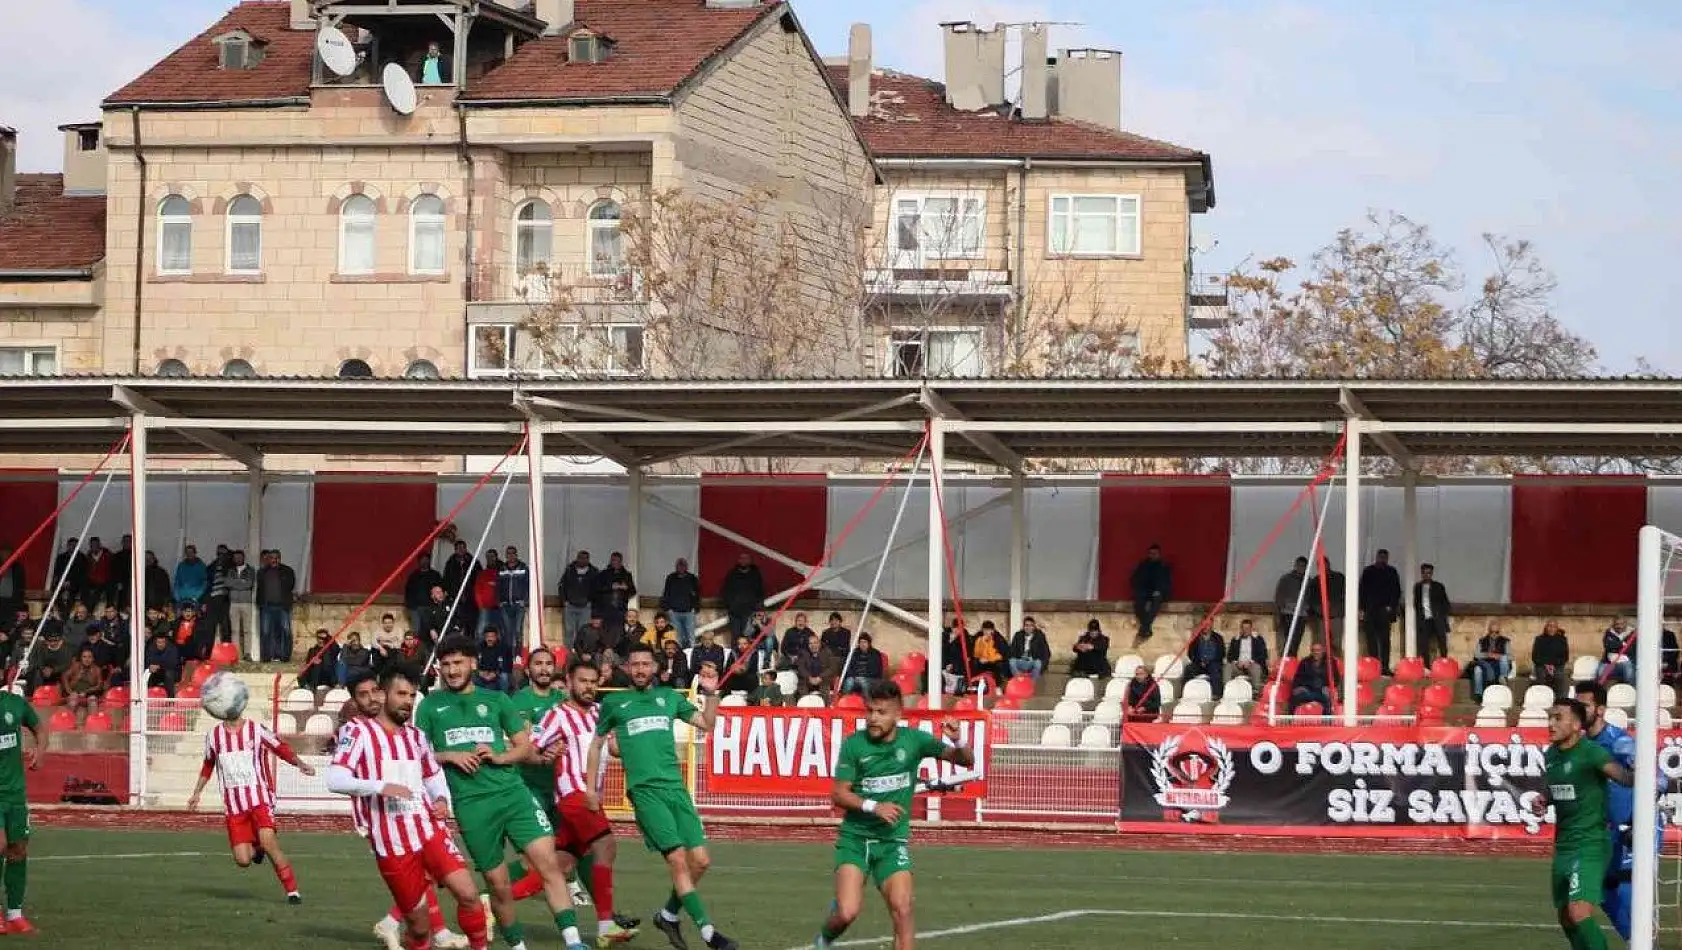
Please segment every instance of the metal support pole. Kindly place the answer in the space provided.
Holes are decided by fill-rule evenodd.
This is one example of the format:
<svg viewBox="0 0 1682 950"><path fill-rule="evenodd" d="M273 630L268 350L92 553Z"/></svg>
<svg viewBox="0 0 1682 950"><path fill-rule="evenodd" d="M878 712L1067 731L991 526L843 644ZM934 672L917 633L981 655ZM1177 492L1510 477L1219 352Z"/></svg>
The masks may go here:
<svg viewBox="0 0 1682 950"><path fill-rule="evenodd" d="M138 412L130 417L130 444L133 556L131 560L130 595L130 639L129 789L130 805L141 806L148 792L148 757L147 684L145 659L146 637L145 606L145 553L147 542L146 484L147 429L145 417Z"/></svg>
<svg viewBox="0 0 1682 950"><path fill-rule="evenodd" d="M544 504L544 434L539 423L534 419L529 428L528 445L529 485L529 503L528 566L530 582L525 639L527 647L533 649L542 645L543 616L546 590L543 570L545 561L543 527L545 523Z"/></svg>
<svg viewBox="0 0 1682 950"><path fill-rule="evenodd" d="M1416 633L1416 621L1412 590L1419 574L1417 485L1417 473L1407 470L1403 475L1403 581L1401 622L1403 627L1401 634L1404 657L1411 658L1419 655Z"/></svg>
<svg viewBox="0 0 1682 950"><path fill-rule="evenodd" d="M1010 597L1009 610L1011 635L1022 629L1025 613L1025 595L1028 559L1028 544L1026 514L1026 477L1019 471L1012 474L1010 490L1011 526Z"/></svg>
<svg viewBox="0 0 1682 950"><path fill-rule="evenodd" d="M647 581L656 575L644 578L640 559L642 544L642 502L644 490L644 480L642 468L631 468L628 472L628 537L624 558L627 568L633 572L634 577ZM630 598L627 605L628 609L634 610L639 609L640 594Z"/></svg>
<svg viewBox="0 0 1682 950"><path fill-rule="evenodd" d="M1343 630L1343 681L1342 686L1343 724L1351 727L1357 724L1358 667L1360 656L1358 630L1358 579L1361 566L1360 501L1361 479L1361 421L1350 418L1346 444L1345 477L1345 578Z"/></svg>
<svg viewBox="0 0 1682 950"><path fill-rule="evenodd" d="M248 530L246 544L248 564L261 565L259 553L262 549L262 506L264 487L264 470L260 464L248 467L247 496ZM246 657L260 657L259 615L254 590L252 601L240 608L248 612L246 627L246 642L240 645Z"/></svg>
<svg viewBox="0 0 1682 950"><path fill-rule="evenodd" d="M1633 950L1649 950L1656 946L1654 929L1658 860L1656 850L1651 845L1659 831L1654 790L1665 787L1658 770L1658 722L1662 632L1666 573L1664 564L1663 535L1656 526L1643 526L1638 533L1638 615L1634 656L1637 694L1634 783L1636 803L1633 816L1633 853L1631 935L1628 945Z"/></svg>
<svg viewBox="0 0 1682 950"><path fill-rule="evenodd" d="M941 517L941 507L932 493L944 488L944 448L945 434L941 420L933 419L929 424L930 497L928 504L928 585L927 640L928 674L927 704L929 709L941 709L943 699L942 652L944 608L945 550L943 540L945 530Z"/></svg>

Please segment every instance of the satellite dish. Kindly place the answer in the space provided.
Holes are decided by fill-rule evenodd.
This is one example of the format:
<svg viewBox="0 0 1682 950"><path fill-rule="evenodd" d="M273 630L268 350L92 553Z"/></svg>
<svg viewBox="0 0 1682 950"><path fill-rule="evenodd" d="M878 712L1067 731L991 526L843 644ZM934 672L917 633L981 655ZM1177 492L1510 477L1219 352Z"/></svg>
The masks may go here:
<svg viewBox="0 0 1682 950"><path fill-rule="evenodd" d="M351 75L357 67L357 53L349 40L339 29L332 27L324 27L319 33L316 48L319 57L328 70L337 76L344 77Z"/></svg>
<svg viewBox="0 0 1682 950"><path fill-rule="evenodd" d="M414 82L402 66L396 63L390 63L384 69L382 76L382 84L387 101L396 112L403 115L412 115L417 107L417 95Z"/></svg>

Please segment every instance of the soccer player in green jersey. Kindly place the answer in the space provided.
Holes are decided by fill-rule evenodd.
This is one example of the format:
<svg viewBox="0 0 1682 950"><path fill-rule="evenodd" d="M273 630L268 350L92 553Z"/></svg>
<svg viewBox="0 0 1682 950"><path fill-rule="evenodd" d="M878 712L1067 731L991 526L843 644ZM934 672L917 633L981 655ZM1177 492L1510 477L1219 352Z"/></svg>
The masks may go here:
<svg viewBox="0 0 1682 950"><path fill-rule="evenodd" d="M819 950L830 948L860 914L867 877L877 886L885 901L893 923L894 950L912 950L915 938L912 866L909 850L911 813L918 771L923 760L930 758L968 768L975 764L972 750L958 742L958 723L947 720L939 737L915 728L900 728L904 700L897 684L882 680L868 689L866 728L849 736L838 751L831 801L845 812L836 840L835 902L813 946Z"/></svg>
<svg viewBox="0 0 1682 950"><path fill-rule="evenodd" d="M0 927L0 934L25 935L36 933L36 929L22 913L27 881L28 842L31 830L27 799L25 770L39 768L46 746L46 730L32 706L22 697L8 690L0 693L0 850L4 859L4 870L0 874L5 893L5 922ZM24 730L29 730L34 745L25 753L22 740Z"/></svg>
<svg viewBox="0 0 1682 950"><path fill-rule="evenodd" d="M712 950L737 950L738 944L714 928L695 887L710 865L704 829L684 780L676 753L673 722L681 719L703 734L712 730L718 706L718 672L707 664L697 678L697 691L705 698L703 708L697 708L681 692L655 683L656 667L653 648L641 642L629 646L627 657L632 688L602 695L595 737L588 751L585 775L597 775L610 736L616 741L625 776L627 795L647 847L663 856L674 888L664 906L654 917L654 925L667 937L674 950L687 950L678 913L687 912ZM586 802L591 811L600 811L599 795L589 791Z"/></svg>
<svg viewBox="0 0 1682 950"><path fill-rule="evenodd" d="M524 950L524 938L505 860L505 842L523 855L527 863L542 876L545 895L568 950L587 950L580 937L576 915L553 843L554 827L544 806L534 798L521 777L518 764L528 756L529 730L505 693L475 688L473 681L476 658L475 645L465 637L447 637L436 651L440 687L427 695L414 715L414 723L432 744L445 770L465 851L488 887L499 933L512 950Z"/></svg>
<svg viewBox="0 0 1682 950"><path fill-rule="evenodd" d="M1607 950L1607 939L1592 915L1601 902L1609 855L1607 820L1607 781L1632 786L1634 775L1599 744L1585 737L1589 717L1585 705L1576 699L1558 700L1549 713L1550 746L1546 754L1546 782L1544 796L1533 801L1533 809L1541 814L1550 802L1555 808L1555 833L1551 875L1552 896L1559 923L1573 950Z"/></svg>
<svg viewBox="0 0 1682 950"><path fill-rule="evenodd" d="M557 672L554 654L545 647L539 647L528 654L526 665L527 685L512 695L512 703L530 733L547 712L565 699L564 691L553 688ZM519 766L522 778L531 794L545 809L552 826L559 828L560 820L554 804L554 773L551 765L539 761L523 763ZM541 877L516 860L509 867L514 897L518 902L542 892ZM576 906L587 902L587 893L578 881L569 878L569 893Z"/></svg>

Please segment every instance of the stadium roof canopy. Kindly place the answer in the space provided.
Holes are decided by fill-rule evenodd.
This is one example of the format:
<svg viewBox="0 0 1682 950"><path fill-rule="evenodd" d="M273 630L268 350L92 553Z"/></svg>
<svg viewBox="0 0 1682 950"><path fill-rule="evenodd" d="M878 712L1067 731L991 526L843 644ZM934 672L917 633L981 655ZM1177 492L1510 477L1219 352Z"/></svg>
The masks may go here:
<svg viewBox="0 0 1682 950"><path fill-rule="evenodd" d="M1077 379L530 380L483 381L309 378L88 377L0 379L0 454L79 454L104 452L136 418L144 420L149 455L220 454L247 461L263 455L497 455L514 447L528 421L538 425L552 454L584 449L629 466L707 456L898 457L914 446L928 421L939 420L947 458L1011 466L1020 458L1317 457L1327 454L1350 419L1372 449L1395 456L1500 455L1671 457L1682 455L1682 380L1654 378L1478 381Z"/></svg>

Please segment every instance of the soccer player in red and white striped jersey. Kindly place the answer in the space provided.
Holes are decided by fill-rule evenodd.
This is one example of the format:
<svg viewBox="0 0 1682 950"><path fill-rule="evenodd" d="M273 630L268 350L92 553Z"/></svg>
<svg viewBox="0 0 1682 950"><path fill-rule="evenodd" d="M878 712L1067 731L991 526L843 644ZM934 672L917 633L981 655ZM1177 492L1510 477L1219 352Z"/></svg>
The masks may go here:
<svg viewBox="0 0 1682 950"><path fill-rule="evenodd" d="M243 717L220 722L206 735L203 762L198 782L188 801L188 810L197 810L202 793L214 773L221 789L231 850L237 865L243 868L268 859L291 904L299 904L302 900L291 864L278 845L274 812L274 774L270 756L276 756L311 777L316 771L300 759L294 750L265 726Z"/></svg>
<svg viewBox="0 0 1682 950"><path fill-rule="evenodd" d="M429 921L427 898L434 883L449 889L457 903L457 920L472 950L484 950L488 944L488 916L447 825L451 808L450 792L437 759L427 739L409 723L415 704L418 675L394 666L382 671L378 679L358 681L353 698L363 715L351 719L341 729L326 777L328 790L352 797L357 830L368 838L381 874L398 906L405 911L408 950L427 950L436 927Z"/></svg>

